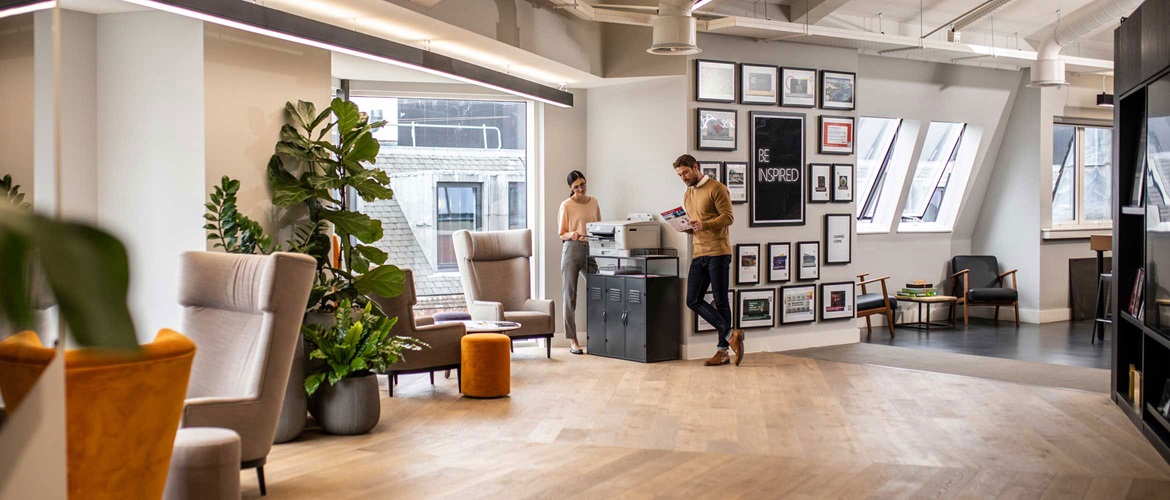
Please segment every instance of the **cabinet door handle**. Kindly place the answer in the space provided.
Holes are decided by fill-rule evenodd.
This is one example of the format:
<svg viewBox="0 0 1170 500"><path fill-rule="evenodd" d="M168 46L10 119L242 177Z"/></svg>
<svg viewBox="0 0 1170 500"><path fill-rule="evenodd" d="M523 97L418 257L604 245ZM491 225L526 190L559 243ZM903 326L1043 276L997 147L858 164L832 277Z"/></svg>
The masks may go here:
<svg viewBox="0 0 1170 500"><path fill-rule="evenodd" d="M608 312L607 310L603 310L603 322L607 321Z"/></svg>
<svg viewBox="0 0 1170 500"><path fill-rule="evenodd" d="M621 316L623 325L627 325L628 323L628 312L623 312L622 317Z"/></svg>

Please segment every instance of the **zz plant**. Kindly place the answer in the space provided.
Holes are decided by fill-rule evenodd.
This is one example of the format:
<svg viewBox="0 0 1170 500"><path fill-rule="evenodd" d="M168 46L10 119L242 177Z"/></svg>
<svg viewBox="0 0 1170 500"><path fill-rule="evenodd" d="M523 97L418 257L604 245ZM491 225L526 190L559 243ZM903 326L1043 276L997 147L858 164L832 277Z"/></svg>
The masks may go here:
<svg viewBox="0 0 1170 500"><path fill-rule="evenodd" d="M302 332L313 348L309 355L310 359L323 360L305 380L305 390L311 397L324 381L333 386L344 378L364 376L372 372L384 371L387 367L401 359L405 350L420 350L425 344L411 338L390 335L390 331L397 322L397 318L387 318L372 308L374 302L367 302L356 320L349 299L342 299L334 311L336 323L332 325L302 325Z"/></svg>
<svg viewBox="0 0 1170 500"><path fill-rule="evenodd" d="M237 205L237 194L241 183L224 175L221 180L221 184L215 187L209 202L205 204L206 212L204 217L207 222L203 228L209 231L206 239L215 241L214 248L220 248L229 253L254 254L255 253L268 254L276 250L270 235L266 234L262 226L254 220L239 212Z"/></svg>
<svg viewBox="0 0 1170 500"><path fill-rule="evenodd" d="M393 265L386 264L387 253L371 245L383 237L382 222L352 209L355 199L345 195L351 190L366 203L393 198L389 177L384 171L372 167L380 147L371 130L386 125L384 121L374 123L351 102L334 98L328 109L318 112L314 104L302 101L285 104L289 123L282 127L279 141L268 165L268 175L275 205L288 209L304 208L306 218L295 229L289 244L290 250L309 254L317 260L317 274L309 302L309 309L325 312L340 308L342 303L365 304L367 293L392 297L402 292L406 274ZM330 227L340 240L338 250L331 259L332 241L329 232Z"/></svg>

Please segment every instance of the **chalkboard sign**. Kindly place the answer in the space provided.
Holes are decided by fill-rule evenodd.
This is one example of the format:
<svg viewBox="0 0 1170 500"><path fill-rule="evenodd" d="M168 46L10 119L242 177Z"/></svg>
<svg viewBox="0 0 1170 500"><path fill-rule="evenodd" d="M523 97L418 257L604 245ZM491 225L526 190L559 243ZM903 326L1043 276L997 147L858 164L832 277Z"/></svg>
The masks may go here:
<svg viewBox="0 0 1170 500"><path fill-rule="evenodd" d="M768 112L751 112L751 151L752 159L751 186L752 190L749 222L751 226L805 225L805 213L806 185L804 178L805 115L799 114Z"/></svg>

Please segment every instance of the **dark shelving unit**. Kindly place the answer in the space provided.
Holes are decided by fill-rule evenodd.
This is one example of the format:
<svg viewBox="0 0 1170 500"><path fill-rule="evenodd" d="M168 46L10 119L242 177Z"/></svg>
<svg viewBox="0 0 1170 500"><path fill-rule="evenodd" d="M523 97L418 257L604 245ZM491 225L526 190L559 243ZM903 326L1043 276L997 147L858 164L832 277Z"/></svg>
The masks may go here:
<svg viewBox="0 0 1170 500"><path fill-rule="evenodd" d="M1122 319L1112 323L1112 398L1164 458L1170 461L1170 421L1156 410L1170 376L1170 329L1163 325L1163 303L1170 284L1170 273L1159 273L1159 267L1170 268L1170 236L1152 198L1139 190L1141 203L1133 205L1135 189L1141 190L1148 177L1137 175L1140 169L1158 168L1153 155L1170 150L1169 140L1160 135L1170 120L1170 33L1165 32L1164 21L1170 14L1170 0L1148 0L1115 29L1115 92L1118 98L1114 109L1113 180L1112 193L1114 222L1111 303L1113 317ZM1128 311L1139 270L1146 272L1143 288L1144 317L1140 319ZM1130 397L1130 366L1141 373L1140 398Z"/></svg>

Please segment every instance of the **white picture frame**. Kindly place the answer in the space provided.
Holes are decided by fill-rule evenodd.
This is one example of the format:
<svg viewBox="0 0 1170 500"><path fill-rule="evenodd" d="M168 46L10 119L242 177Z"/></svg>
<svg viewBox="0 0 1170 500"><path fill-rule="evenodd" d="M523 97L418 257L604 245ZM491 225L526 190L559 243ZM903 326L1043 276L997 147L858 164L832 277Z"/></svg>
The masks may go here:
<svg viewBox="0 0 1170 500"><path fill-rule="evenodd" d="M751 105L776 105L778 101L778 70L777 66L740 63L740 103Z"/></svg>
<svg viewBox="0 0 1170 500"><path fill-rule="evenodd" d="M832 202L837 203L845 203L852 202L854 198L854 167L850 164L834 164L832 169L833 171L832 184Z"/></svg>
<svg viewBox="0 0 1170 500"><path fill-rule="evenodd" d="M822 321L828 320L847 319L855 317L855 282L850 282L820 283L820 312Z"/></svg>
<svg viewBox="0 0 1170 500"><path fill-rule="evenodd" d="M748 170L749 164L746 162L724 162L724 174L725 178L724 183L728 188L730 200L734 204L743 204L748 202Z"/></svg>
<svg viewBox="0 0 1170 500"><path fill-rule="evenodd" d="M776 325L776 288L767 289L748 289L738 290L736 303L739 312L736 318L738 328L770 328Z"/></svg>
<svg viewBox="0 0 1170 500"><path fill-rule="evenodd" d="M785 283L791 280L792 259L791 256L791 243L787 242L775 242L767 244L767 269L766 278L768 283Z"/></svg>
<svg viewBox="0 0 1170 500"><path fill-rule="evenodd" d="M780 325L815 322L817 313L816 284L802 284L780 287L779 310Z"/></svg>
<svg viewBox="0 0 1170 500"><path fill-rule="evenodd" d="M699 161L698 164L700 172L717 181L723 182L723 162Z"/></svg>
<svg viewBox="0 0 1170 500"><path fill-rule="evenodd" d="M809 194L808 203L827 203L832 201L832 168L831 164L814 164L809 164L809 183L808 192Z"/></svg>
<svg viewBox="0 0 1170 500"><path fill-rule="evenodd" d="M819 96L821 109L844 110L854 110L856 105L856 73L826 70L820 70L820 89Z"/></svg>
<svg viewBox="0 0 1170 500"><path fill-rule="evenodd" d="M825 249L824 260L826 264L851 264L852 223L853 219L853 214L825 214L825 237L824 241Z"/></svg>

